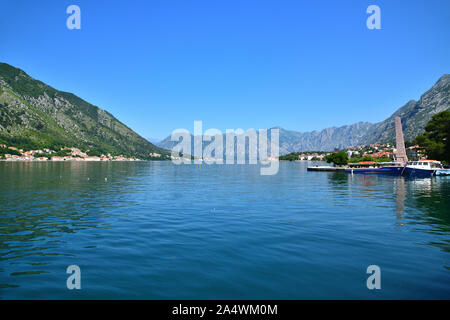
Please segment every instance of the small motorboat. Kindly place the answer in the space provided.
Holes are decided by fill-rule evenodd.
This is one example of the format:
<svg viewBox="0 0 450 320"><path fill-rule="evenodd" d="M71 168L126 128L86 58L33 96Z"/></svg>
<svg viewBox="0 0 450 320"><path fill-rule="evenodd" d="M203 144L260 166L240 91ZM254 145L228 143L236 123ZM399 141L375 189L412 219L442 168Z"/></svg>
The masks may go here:
<svg viewBox="0 0 450 320"><path fill-rule="evenodd" d="M441 162L434 160L422 160L418 161L414 161L408 162L408 163L405 168L405 173L410 175L413 176L432 176L439 170L443 170L443 168Z"/></svg>

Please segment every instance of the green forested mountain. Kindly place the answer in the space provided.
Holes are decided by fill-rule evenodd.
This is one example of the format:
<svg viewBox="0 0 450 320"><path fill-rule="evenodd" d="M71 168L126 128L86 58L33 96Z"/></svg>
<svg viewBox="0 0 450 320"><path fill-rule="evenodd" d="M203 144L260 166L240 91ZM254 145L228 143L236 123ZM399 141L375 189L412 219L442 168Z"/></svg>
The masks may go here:
<svg viewBox="0 0 450 320"><path fill-rule="evenodd" d="M448 164L450 163L450 110L446 110L434 115L432 119L426 125L424 134L416 137L415 142L422 146L426 149L426 153L429 159L433 159L437 160L444 161Z"/></svg>
<svg viewBox="0 0 450 320"><path fill-rule="evenodd" d="M23 71L5 63L0 63L0 142L29 149L49 147L56 150L64 146L95 150L105 153L118 154L148 158L150 152L166 154L166 151L150 143L118 120L112 115L106 111L85 101L71 93L59 91L39 81L32 78Z"/></svg>

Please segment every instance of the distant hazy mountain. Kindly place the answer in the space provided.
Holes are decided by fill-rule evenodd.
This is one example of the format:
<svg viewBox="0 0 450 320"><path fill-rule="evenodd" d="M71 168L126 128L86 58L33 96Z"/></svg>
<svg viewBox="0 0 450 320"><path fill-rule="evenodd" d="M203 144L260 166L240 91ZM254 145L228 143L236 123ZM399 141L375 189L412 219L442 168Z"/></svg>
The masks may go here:
<svg viewBox="0 0 450 320"><path fill-rule="evenodd" d="M142 157L147 157L150 152L165 152L137 134L109 113L85 101L71 93L59 91L29 76L23 71L4 63L0 63L0 141L6 142L12 145L19 143L37 147L56 146L61 145L71 147L88 147L105 152L124 154Z"/></svg>
<svg viewBox="0 0 450 320"><path fill-rule="evenodd" d="M295 131L286 130L280 127L276 127L279 131L279 152L281 155L296 151L311 150L319 151L322 150L333 150L335 147L340 146L355 145L370 129L373 125L369 123L360 122L349 126L327 128L321 131L316 131L303 133ZM169 136L160 142L158 146L167 150L171 150L178 142L171 141L171 137ZM191 150L194 150L194 140L191 134ZM210 143L208 142L203 142L203 148ZM267 136L270 140L270 129ZM226 139L224 135L224 149Z"/></svg>
<svg viewBox="0 0 450 320"><path fill-rule="evenodd" d="M343 147L358 144L371 128L373 125L367 122L360 122L355 124L338 127L327 128L320 131L304 132L304 133L282 129L280 129L280 154L284 154L292 152L303 151L321 151L332 150L336 147Z"/></svg>
<svg viewBox="0 0 450 320"><path fill-rule="evenodd" d="M360 122L355 124L338 127L327 128L320 131L304 132L299 132L280 128L280 154L286 154L291 152L312 151L327 151L332 150L337 147L343 148L347 146L376 143L391 142L395 142L395 137L394 116L401 116L405 138L405 141L413 140L416 136L422 133L427 122L431 119L433 115L442 111L449 109L450 85L450 75L445 73L432 88L422 95L419 101L411 100L404 106L399 109L390 117L384 121L374 124L366 122ZM177 143L170 141L170 136L157 145L169 150Z"/></svg>

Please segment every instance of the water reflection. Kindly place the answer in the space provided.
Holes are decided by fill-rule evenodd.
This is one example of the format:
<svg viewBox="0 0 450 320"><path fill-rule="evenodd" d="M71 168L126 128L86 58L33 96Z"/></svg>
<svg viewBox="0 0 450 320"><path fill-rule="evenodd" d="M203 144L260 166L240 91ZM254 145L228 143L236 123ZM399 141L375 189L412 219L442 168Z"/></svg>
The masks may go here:
<svg viewBox="0 0 450 320"><path fill-rule="evenodd" d="M340 186L344 185L348 185L348 179L349 175L344 172L333 172L328 174L329 180L330 183L335 186L339 185Z"/></svg>
<svg viewBox="0 0 450 320"><path fill-rule="evenodd" d="M399 178L394 180L394 185L396 197L396 204L397 218L398 220L402 220L404 216L405 205L406 195L406 188L405 181L403 177L399 177ZM404 223L398 221L398 225L404 225Z"/></svg>
<svg viewBox="0 0 450 320"><path fill-rule="evenodd" d="M257 166L177 166L164 163L0 163L0 253L0 298L52 298L212 298L371 298L361 279L361 267L371 262L385 265L387 283L398 281L399 272L410 282L402 286L384 287L381 298L418 297L413 294L415 288L419 297L448 297L448 286L436 284L437 277L450 284L447 268L449 229L449 179L413 179L395 176L368 175L364 176L336 173L308 172L299 163L281 163L279 175L262 177ZM80 264L87 279L85 289L77 295L65 288L65 268L71 264Z"/></svg>
<svg viewBox="0 0 450 320"><path fill-rule="evenodd" d="M338 172L329 175L329 183L340 196L348 197L357 201L369 201L369 199L380 198L379 203L384 205L385 199L391 198L393 202L397 226L404 226L407 224L414 227L414 230L432 234L436 234L444 236L441 240L430 244L439 246L443 250L450 251L450 241L448 237L450 233L450 177L436 177L416 178L392 175L358 174L345 174ZM348 192L343 195L341 191L345 186ZM379 205L376 201L373 205L375 207Z"/></svg>
<svg viewBox="0 0 450 320"><path fill-rule="evenodd" d="M450 231L450 179L447 177L431 177L433 178L413 179L411 180L409 185L411 190L410 191L414 206L426 214L422 216L417 214L413 215L412 218L415 219L417 224L428 225L433 227L433 231L442 234L448 234Z"/></svg>
<svg viewBox="0 0 450 320"><path fill-rule="evenodd" d="M48 273L45 269L52 261L52 257L61 256L73 256L77 245L68 241L67 235L78 233L83 234L83 230L109 228L111 221L110 217L120 208L130 204L126 195L133 192L136 185L133 181L145 167L139 164L121 163L83 163L77 162L63 163L36 163L30 162L12 163L0 163L0 175L2 179L0 186L0 202L2 209L0 213L0 260L3 266L0 270L0 288L17 287L17 278L28 275ZM96 247L95 239L92 240L91 249Z"/></svg>

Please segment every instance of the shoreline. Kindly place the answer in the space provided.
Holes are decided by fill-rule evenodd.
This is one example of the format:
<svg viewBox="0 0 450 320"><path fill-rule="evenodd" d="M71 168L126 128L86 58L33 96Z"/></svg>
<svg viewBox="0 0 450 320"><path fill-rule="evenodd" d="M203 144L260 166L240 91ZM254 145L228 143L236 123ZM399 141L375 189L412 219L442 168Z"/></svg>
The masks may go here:
<svg viewBox="0 0 450 320"><path fill-rule="evenodd" d="M22 163L27 162L46 163L49 162L53 163L54 162L58 163L59 162L130 162L159 161L167 161L165 160L143 160L139 159L133 160L86 160L77 160L73 159L63 160L49 160L29 159L24 160L20 159L16 160L17 159L0 159L0 162L18 162Z"/></svg>

